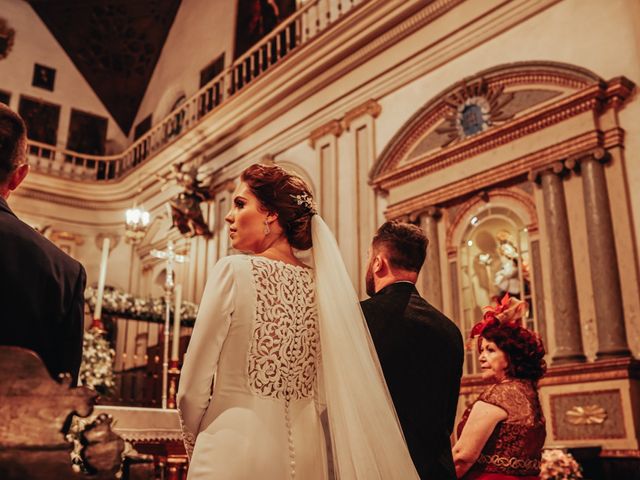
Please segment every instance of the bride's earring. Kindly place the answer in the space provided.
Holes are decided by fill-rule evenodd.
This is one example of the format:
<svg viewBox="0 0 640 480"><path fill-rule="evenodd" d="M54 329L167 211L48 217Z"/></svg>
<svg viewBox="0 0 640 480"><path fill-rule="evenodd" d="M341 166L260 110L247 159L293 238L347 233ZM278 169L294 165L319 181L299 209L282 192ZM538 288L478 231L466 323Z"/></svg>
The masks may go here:
<svg viewBox="0 0 640 480"><path fill-rule="evenodd" d="M268 220L264 220L264 233L265 235L269 235L271 230L270 229L269 225L267 221Z"/></svg>

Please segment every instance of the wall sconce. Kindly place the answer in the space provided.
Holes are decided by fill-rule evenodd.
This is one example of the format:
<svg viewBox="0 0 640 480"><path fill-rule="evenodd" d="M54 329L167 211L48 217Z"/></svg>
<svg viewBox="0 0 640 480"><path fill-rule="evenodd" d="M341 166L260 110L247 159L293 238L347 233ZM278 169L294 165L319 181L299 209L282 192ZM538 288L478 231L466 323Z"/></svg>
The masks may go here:
<svg viewBox="0 0 640 480"><path fill-rule="evenodd" d="M142 208L134 207L126 210L125 219L126 217L126 226L125 237L127 242L135 245L141 242L147 232L150 222L150 213Z"/></svg>

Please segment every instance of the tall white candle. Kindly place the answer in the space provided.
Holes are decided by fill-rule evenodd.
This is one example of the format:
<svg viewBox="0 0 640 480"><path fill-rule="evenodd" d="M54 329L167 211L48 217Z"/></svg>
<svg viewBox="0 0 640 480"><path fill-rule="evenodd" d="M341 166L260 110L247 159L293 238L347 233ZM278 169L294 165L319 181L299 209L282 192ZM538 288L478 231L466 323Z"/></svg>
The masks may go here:
<svg viewBox="0 0 640 480"><path fill-rule="evenodd" d="M177 284L174 289L175 297L174 320L174 324L172 344L172 348L171 361L179 361L179 350L180 330L181 312L182 290L182 284Z"/></svg>
<svg viewBox="0 0 640 480"><path fill-rule="evenodd" d="M98 320L101 319L101 314L104 290L105 283L106 279L107 265L109 252L110 242L110 238L106 236L103 240L102 252L98 285L98 289L96 303L93 318Z"/></svg>

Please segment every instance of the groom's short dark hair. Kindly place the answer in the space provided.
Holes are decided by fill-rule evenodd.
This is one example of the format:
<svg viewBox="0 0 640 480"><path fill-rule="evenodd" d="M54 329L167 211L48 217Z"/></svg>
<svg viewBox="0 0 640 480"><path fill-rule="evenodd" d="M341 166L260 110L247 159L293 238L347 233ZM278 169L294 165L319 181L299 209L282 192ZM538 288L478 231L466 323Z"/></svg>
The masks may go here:
<svg viewBox="0 0 640 480"><path fill-rule="evenodd" d="M23 159L27 138L26 127L24 122L20 116L4 104L0 103L0 184L6 180L14 169Z"/></svg>
<svg viewBox="0 0 640 480"><path fill-rule="evenodd" d="M373 251L383 248L388 252L389 258L389 262L392 268L400 269L415 272L419 272L425 260L428 246L428 239L422 229L415 225L398 221L388 221L381 226L373 237L372 245Z"/></svg>

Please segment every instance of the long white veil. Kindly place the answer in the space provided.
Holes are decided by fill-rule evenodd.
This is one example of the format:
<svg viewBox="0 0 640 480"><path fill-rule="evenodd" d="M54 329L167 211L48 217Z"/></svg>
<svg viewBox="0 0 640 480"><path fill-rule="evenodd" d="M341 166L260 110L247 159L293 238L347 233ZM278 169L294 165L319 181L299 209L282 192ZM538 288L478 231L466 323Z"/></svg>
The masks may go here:
<svg viewBox="0 0 640 480"><path fill-rule="evenodd" d="M334 472L339 480L419 479L407 448L359 302L332 232L319 215L313 215L312 222L313 259L314 265L321 348L320 380L321 390L320 394L326 401L333 455Z"/></svg>

